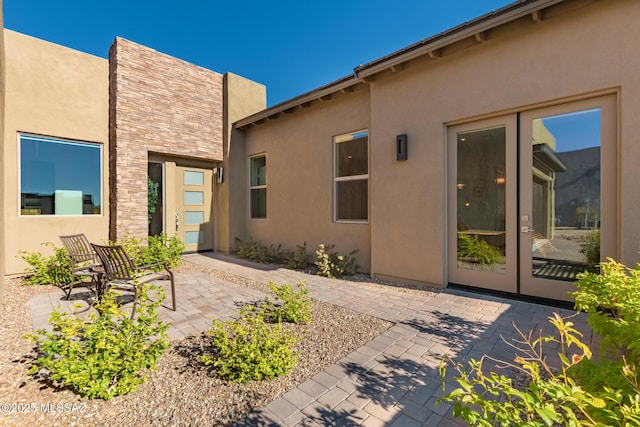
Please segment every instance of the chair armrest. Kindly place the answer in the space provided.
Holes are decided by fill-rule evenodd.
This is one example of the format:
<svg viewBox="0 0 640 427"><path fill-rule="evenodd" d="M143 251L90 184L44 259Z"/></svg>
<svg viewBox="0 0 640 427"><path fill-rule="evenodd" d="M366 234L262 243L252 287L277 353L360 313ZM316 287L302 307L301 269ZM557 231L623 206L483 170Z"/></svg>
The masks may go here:
<svg viewBox="0 0 640 427"><path fill-rule="evenodd" d="M167 266L167 261L161 261L163 262L159 262L151 264L140 266L135 267L135 270L138 271L147 270L151 270L155 267L159 266L163 266L165 270L169 271L168 264Z"/></svg>

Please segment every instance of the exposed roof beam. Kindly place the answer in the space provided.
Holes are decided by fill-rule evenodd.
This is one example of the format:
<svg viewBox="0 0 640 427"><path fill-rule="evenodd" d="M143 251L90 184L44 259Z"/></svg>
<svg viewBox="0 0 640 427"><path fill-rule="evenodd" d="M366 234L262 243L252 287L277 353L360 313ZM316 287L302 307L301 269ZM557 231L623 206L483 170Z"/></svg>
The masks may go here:
<svg viewBox="0 0 640 427"><path fill-rule="evenodd" d="M542 22L543 18L542 14L542 10L537 10L533 12L531 16L532 16L532 20L537 23Z"/></svg>
<svg viewBox="0 0 640 427"><path fill-rule="evenodd" d="M437 50L432 50L428 51L428 55L430 59L437 59L442 57L442 53L440 49L435 49Z"/></svg>
<svg viewBox="0 0 640 427"><path fill-rule="evenodd" d="M405 64L403 63L399 63L401 64L393 65L391 68L392 72L395 72L393 73L404 71L405 67Z"/></svg>
<svg viewBox="0 0 640 427"><path fill-rule="evenodd" d="M375 81L375 77L376 78L374 74L367 76L365 76L362 80L367 83L371 83Z"/></svg>
<svg viewBox="0 0 640 427"><path fill-rule="evenodd" d="M486 31L524 16L530 16L535 11L549 7L566 0L531 0L515 2L503 8L480 17L474 20L460 25L437 35L419 42L386 56L369 63L356 67L355 72L361 78L388 69L397 63L409 61L435 50L448 46L455 42L469 37L473 37L477 34Z"/></svg>
<svg viewBox="0 0 640 427"><path fill-rule="evenodd" d="M342 88L341 91L343 93L351 93L355 91L354 86L347 86L349 87Z"/></svg>
<svg viewBox="0 0 640 427"><path fill-rule="evenodd" d="M487 41L487 36L486 31L482 31L478 33L477 33L474 35L475 39L478 43L482 43Z"/></svg>

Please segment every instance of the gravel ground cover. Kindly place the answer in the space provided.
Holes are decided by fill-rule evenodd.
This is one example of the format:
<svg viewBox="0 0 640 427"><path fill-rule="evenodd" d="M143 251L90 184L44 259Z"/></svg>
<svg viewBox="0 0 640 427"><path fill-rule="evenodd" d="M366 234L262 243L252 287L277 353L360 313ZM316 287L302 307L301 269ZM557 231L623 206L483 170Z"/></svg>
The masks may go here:
<svg viewBox="0 0 640 427"><path fill-rule="evenodd" d="M164 354L150 380L141 386L136 392L107 401L83 399L69 390L63 390L38 381L27 375L31 359L34 355L32 343L21 336L31 331L29 299L38 294L60 291L52 286L22 286L17 278L5 279L1 303L0 330L0 425L32 426L65 425L108 425L129 426L152 425L228 425L285 393L331 364L358 348L390 327L390 322L313 300L313 322L309 325L295 326L306 336L296 347L299 356L297 365L289 375L271 380L242 384L232 383L219 379L214 371L198 362L197 356L210 349L209 339L204 333L172 342L173 347ZM267 292L266 285L222 272L208 269L185 262L179 270L185 272L192 270L202 271L247 286ZM406 292L425 292L408 288Z"/></svg>

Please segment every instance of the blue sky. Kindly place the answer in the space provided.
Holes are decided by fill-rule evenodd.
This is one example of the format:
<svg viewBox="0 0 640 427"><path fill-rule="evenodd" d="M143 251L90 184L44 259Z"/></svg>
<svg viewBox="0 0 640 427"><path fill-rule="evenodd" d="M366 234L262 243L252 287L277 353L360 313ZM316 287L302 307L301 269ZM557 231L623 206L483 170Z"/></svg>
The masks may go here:
<svg viewBox="0 0 640 427"><path fill-rule="evenodd" d="M350 74L356 66L369 62L411 44L509 4L513 0L407 0L299 1L284 0L277 2L249 1L184 0L179 1L151 0L3 0L4 24L6 28L105 58L116 35L220 73L231 72L267 85L268 106L276 104Z"/></svg>

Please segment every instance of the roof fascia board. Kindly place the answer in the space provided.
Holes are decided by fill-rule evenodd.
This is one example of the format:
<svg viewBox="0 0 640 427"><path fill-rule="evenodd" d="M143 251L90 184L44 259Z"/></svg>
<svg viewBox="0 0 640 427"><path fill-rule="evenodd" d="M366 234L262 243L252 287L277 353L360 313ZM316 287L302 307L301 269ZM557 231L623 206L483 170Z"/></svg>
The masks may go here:
<svg viewBox="0 0 640 427"><path fill-rule="evenodd" d="M251 124L257 121L276 117L280 111L290 110L302 106L312 101L324 98L327 101L332 94L340 91L351 92L351 88L356 84L360 83L352 74L337 81L284 102L276 105L235 122L233 126L237 128L242 128Z"/></svg>
<svg viewBox="0 0 640 427"><path fill-rule="evenodd" d="M473 21L465 23L432 37L432 41L425 40L372 62L358 67L354 71L357 77L362 79L390 68L438 50L454 43L487 31L525 16L530 15L542 9L566 1L564 0L541 0L525 5L520 5L516 3L506 6L501 10L512 9L501 13L499 10L480 17Z"/></svg>
<svg viewBox="0 0 640 427"><path fill-rule="evenodd" d="M232 124L236 128L243 128L261 122L278 117L280 112L301 106L308 106L311 102L340 91L350 91L347 89L361 82L370 82L374 80L374 75L382 71L395 67L399 69L406 62L425 55L432 57L440 57L439 53L441 49L456 42L471 37L528 15L532 15L543 9L567 0L520 0L502 8L452 28L444 32L416 43L391 54L355 68L353 74L284 102L242 119Z"/></svg>

